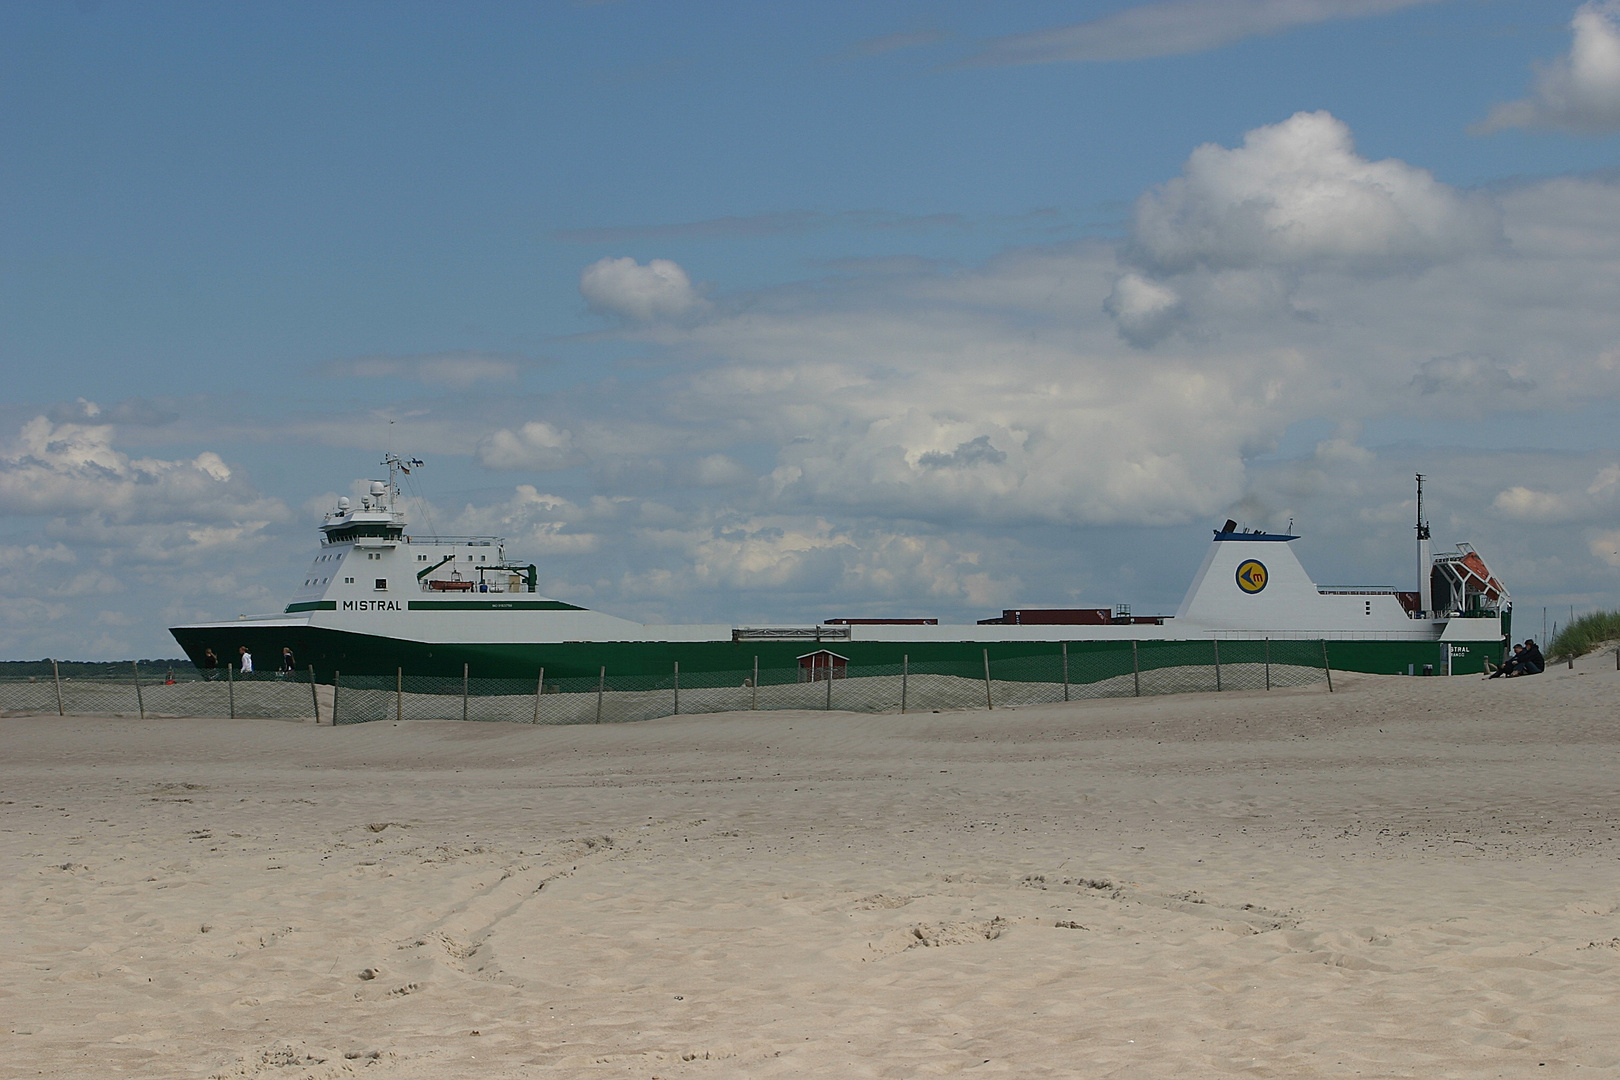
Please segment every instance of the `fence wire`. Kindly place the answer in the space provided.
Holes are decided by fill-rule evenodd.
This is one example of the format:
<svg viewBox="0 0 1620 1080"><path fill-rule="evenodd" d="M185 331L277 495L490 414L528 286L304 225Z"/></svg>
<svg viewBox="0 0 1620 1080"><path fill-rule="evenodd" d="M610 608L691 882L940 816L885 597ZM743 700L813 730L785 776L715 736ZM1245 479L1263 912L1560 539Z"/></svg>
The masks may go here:
<svg viewBox="0 0 1620 1080"><path fill-rule="evenodd" d="M1081 642L1054 646L1051 653L999 659L925 661L829 668L765 667L729 671L671 672L664 676L618 675L603 668L596 677L513 679L423 676L399 670L392 676L338 676L335 683L317 683L313 672L209 672L131 665L127 678L44 675L0 680L0 713L169 717L309 718L342 725L385 720L453 719L550 724L614 723L647 720L675 714L757 710L827 710L853 712L922 712L1022 706L1101 698L1298 687L1330 682L1321 640Z"/></svg>

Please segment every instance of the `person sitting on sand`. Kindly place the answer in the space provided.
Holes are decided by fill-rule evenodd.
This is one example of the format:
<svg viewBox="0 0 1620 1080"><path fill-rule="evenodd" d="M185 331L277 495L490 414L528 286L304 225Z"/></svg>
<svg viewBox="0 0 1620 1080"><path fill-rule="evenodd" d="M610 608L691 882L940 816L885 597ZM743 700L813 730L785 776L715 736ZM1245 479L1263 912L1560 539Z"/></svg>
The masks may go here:
<svg viewBox="0 0 1620 1080"><path fill-rule="evenodd" d="M1503 662L1489 677L1493 679L1503 677L1511 677L1517 672L1524 650L1523 646L1517 644L1513 646L1514 655Z"/></svg>
<svg viewBox="0 0 1620 1080"><path fill-rule="evenodd" d="M1544 673L1545 668L1545 658L1533 640L1526 640L1514 675L1528 675Z"/></svg>

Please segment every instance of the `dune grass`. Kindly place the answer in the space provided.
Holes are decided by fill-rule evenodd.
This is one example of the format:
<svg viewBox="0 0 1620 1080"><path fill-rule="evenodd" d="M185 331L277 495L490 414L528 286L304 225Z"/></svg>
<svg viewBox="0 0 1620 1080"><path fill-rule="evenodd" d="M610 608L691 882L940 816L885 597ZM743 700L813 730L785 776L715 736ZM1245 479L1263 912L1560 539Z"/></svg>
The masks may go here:
<svg viewBox="0 0 1620 1080"><path fill-rule="evenodd" d="M1600 611L1580 616L1558 631L1547 649L1549 659L1566 659L1572 656L1579 657L1591 651L1603 643L1620 640L1620 611Z"/></svg>

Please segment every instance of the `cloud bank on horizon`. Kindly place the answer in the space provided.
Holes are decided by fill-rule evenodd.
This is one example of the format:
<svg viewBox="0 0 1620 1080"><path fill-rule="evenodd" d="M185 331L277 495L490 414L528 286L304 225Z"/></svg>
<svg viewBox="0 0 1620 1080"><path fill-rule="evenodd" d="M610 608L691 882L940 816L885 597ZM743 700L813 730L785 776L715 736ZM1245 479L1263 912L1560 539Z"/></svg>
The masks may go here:
<svg viewBox="0 0 1620 1080"><path fill-rule="evenodd" d="M1169 609L1193 569L1202 527L1229 515L1263 527L1302 526L1323 574L1377 580L1408 568L1411 471L1438 476L1436 539L1476 541L1518 594L1620 604L1620 451L1610 438L1560 441L1620 404L1620 180L1598 171L1544 175L1497 186L1459 183L1433 162L1383 149L1331 108L1283 109L1210 142L1190 137L1119 202L1118 228L952 250L975 213L680 211L682 225L545 230L569 263L575 333L425 334L416 349L363 349L288 366L268 390L189 401L87 395L0 416L0 510L22 526L0 535L0 653L119 656L163 649L132 609L176 621L276 608L334 490L306 500L313 471L385 445L429 457L428 483L411 497L412 520L447 533L506 535L512 551L541 561L542 589L565 600L657 622L892 614L975 618L1015 604L1116 603ZM1400 0L1256 0L1239 4L1179 0L1141 5L1056 32L997 38L982 66L1180 55L1299 26L1420 7ZM1620 125L1616 6L1589 2L1573 14L1569 53L1540 70L1528 96L1491 112L1489 145L1532 127L1598 137ZM727 267L722 245L787 242L810 252L771 276ZM950 37L932 30L870 38L872 64ZM876 257L844 257L843 232L848 222L895 245Z"/></svg>

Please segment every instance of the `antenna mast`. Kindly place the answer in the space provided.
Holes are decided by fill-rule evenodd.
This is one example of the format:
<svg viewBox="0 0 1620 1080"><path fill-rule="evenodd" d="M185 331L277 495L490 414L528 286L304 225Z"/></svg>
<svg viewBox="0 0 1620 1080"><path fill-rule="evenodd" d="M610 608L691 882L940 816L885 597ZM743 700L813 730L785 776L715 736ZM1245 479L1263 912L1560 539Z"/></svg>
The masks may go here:
<svg viewBox="0 0 1620 1080"><path fill-rule="evenodd" d="M389 508L390 513L396 512L395 501L400 492L397 478L399 473L410 474L412 468L420 467L425 463L421 460L416 458L404 459L390 451L385 454L384 464L389 468L388 492Z"/></svg>
<svg viewBox="0 0 1620 1080"><path fill-rule="evenodd" d="M1420 618L1432 615L1432 562L1430 546L1430 527L1423 514L1423 489L1424 475L1419 472L1416 476L1416 531L1418 547L1418 565Z"/></svg>

